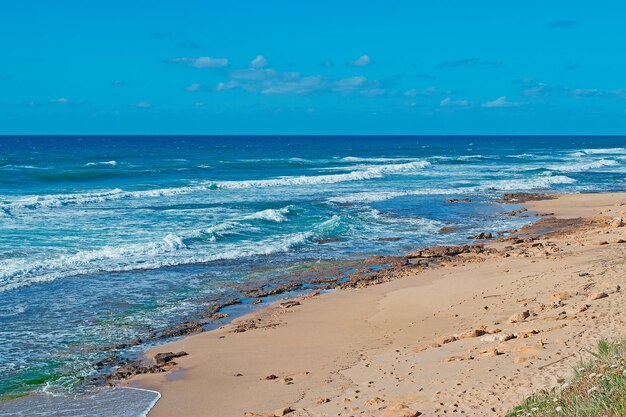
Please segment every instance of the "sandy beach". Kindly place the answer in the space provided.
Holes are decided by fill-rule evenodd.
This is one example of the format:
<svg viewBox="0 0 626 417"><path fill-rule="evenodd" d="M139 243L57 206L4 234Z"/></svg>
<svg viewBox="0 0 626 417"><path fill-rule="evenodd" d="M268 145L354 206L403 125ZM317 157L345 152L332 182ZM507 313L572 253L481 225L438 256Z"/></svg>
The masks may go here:
<svg viewBox="0 0 626 417"><path fill-rule="evenodd" d="M413 254L412 261L422 259L433 261L423 272L376 285L303 296L290 303L277 303L237 319L220 329L190 336L148 351L148 359L159 353L185 351L188 355L171 360L165 373L139 375L122 383L157 390L163 396L148 416L230 417L243 416L370 416L374 417L467 415L472 416L503 415L535 390L560 386L570 374L572 366L589 352L600 338L616 339L626 335L625 294L622 289L626 283L626 230L621 219L626 217L626 193L560 195L553 199L526 202L530 212L547 214L533 226L522 229L515 236L489 241L481 253L463 253L434 258L427 252Z"/></svg>

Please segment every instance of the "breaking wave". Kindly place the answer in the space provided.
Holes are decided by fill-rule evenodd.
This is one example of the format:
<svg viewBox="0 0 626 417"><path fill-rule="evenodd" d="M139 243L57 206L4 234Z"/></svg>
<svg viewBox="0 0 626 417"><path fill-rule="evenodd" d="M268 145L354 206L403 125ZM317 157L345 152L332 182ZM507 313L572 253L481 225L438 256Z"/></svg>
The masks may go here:
<svg viewBox="0 0 626 417"><path fill-rule="evenodd" d="M90 162L85 164L84 167L104 166L115 166L117 165L117 161L113 160L109 161L97 162Z"/></svg>
<svg viewBox="0 0 626 417"><path fill-rule="evenodd" d="M332 236L340 226L342 220L340 216L334 214L331 218L318 224L311 230L297 233L273 235L259 241L247 240L217 247L213 250L208 250L205 244L199 251L193 246L198 239L209 242L215 242L217 238L229 233L236 233L236 227L245 225L235 222L228 222L204 229L174 233L169 233L158 241L104 247L91 250L82 250L75 253L54 258L35 261L28 259L15 260L0 267L0 293L35 284L54 281L61 278L87 274L106 272L122 272L211 262L221 260L229 260L260 255L268 255L289 251L320 238Z"/></svg>
<svg viewBox="0 0 626 417"><path fill-rule="evenodd" d="M602 159L595 161L583 161L559 165L550 166L549 169L550 169L562 172L579 172L606 167L615 166L619 165L618 161L607 159Z"/></svg>
<svg viewBox="0 0 626 417"><path fill-rule="evenodd" d="M313 176L295 176L270 179L235 181L211 182L203 182L195 185L136 191L125 191L120 188L98 192L67 194L56 194L40 196L32 196L23 198L4 205L3 209L30 209L47 208L103 202L128 198L141 198L171 196L223 189L237 189L326 184L374 179L395 174L409 174L430 166L430 162L422 161L408 163L367 166L362 169L358 169L348 173Z"/></svg>
<svg viewBox="0 0 626 417"><path fill-rule="evenodd" d="M264 210L248 215L243 218L246 220L256 220L256 219L269 221L273 222L280 223L284 222L288 220L286 215L289 214L292 208L291 206L287 206L280 209L268 209Z"/></svg>

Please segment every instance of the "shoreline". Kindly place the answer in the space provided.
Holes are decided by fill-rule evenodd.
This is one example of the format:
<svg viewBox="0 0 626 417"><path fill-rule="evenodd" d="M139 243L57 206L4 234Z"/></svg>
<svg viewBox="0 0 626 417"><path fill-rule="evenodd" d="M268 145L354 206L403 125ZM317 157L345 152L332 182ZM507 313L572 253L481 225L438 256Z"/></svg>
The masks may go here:
<svg viewBox="0 0 626 417"><path fill-rule="evenodd" d="M441 281L452 280L445 276L453 269L494 269L492 263L509 259L486 254L487 259L481 262L462 260L405 278L345 291L340 291L299 298L287 306L272 305L240 317L218 329L187 337L149 350L148 357L160 352L184 350L190 354L172 361L167 366L171 372L140 375L124 383L157 390L164 395L149 415L154 416L166 415L174 409L184 410L186 415L202 415L209 406L218 415L241 415L245 412L266 412L282 407L293 407L296 411L292 415L370 415L391 412L393 407L416 407L421 412L440 413L425 399L386 400L377 396L363 399L372 404L362 405L363 394L352 398L307 398L311 391L323 393L327 385L346 392L343 385L361 387L357 391L372 391L373 384L362 385L355 376L369 373L360 365L364 352L385 351L389 338L398 337L389 334L389 327L414 324L393 308L383 311L393 316L383 321L387 326L372 325L382 306L396 292L422 292ZM555 212L554 224L575 214L598 217L598 209L606 208L606 198L624 201L624 193L560 195L556 199L525 203L535 212ZM452 324L447 316L442 324L430 324L413 335L427 344ZM586 222L565 222L555 231L566 236L600 227ZM400 345L398 352L430 356L441 348ZM311 351L303 364L293 363L299 349L325 348L328 352L320 357L318 352ZM488 354L479 353L470 359L461 355L447 363L469 363ZM311 338L307 329L316 324L324 343L320 347L318 341ZM473 330L496 341L501 332L486 328ZM506 238L491 242L487 247L502 251ZM487 285L469 271L455 271L470 276L474 285ZM413 314L426 320L426 311L410 304ZM502 354L492 347L493 360L512 355L509 351ZM504 411L515 402L510 398L498 411ZM332 327L342 328L351 337L332 331ZM341 366L323 361L331 355ZM378 392L392 394L396 391L389 387ZM565 257L557 252L553 255L555 262ZM578 199L563 206L562 200ZM299 344L298 339L308 339L310 343ZM544 233L541 238L531 238L531 242L547 238ZM255 356L265 359L267 363L259 363ZM373 336L381 332L385 334L383 338ZM220 344L228 346L226 351L221 350ZM223 363L213 363L218 356ZM598 249L613 246L599 245ZM428 310L429 314L442 314ZM327 377L318 380L319 374ZM369 305L364 311L362 304ZM242 341L248 349L240 346ZM353 300L360 300L353 306Z"/></svg>
<svg viewBox="0 0 626 417"><path fill-rule="evenodd" d="M197 314L195 318L153 331L148 337L110 346L102 347L101 350L115 352L94 365L102 371L88 383L98 385L103 384L110 385L138 374L160 372L164 370L145 360L148 351L170 343L180 338L215 330L231 324L235 320L251 315L286 298L293 298L342 289L359 288L375 285L436 267L440 259L432 259L428 262L419 261L419 256L412 256L415 250L403 255L371 255L363 258L339 260L328 260L301 265L292 265L285 268L286 272L261 282L243 284L236 290L237 294L208 300L204 312ZM501 198L493 199L491 203L518 209L525 202L553 198L552 194L521 192L503 194ZM451 246L464 247L472 252L477 250L499 236L515 234L517 230L501 230L490 232L487 238L480 234L467 237L467 243L456 243ZM503 216L534 218L542 218L543 214L530 212L526 209L503 212ZM118 353L130 347L153 344L153 346L131 354ZM471 203L470 198L446 200L446 203ZM462 229L443 227L438 233L443 235ZM434 246L426 246L416 250L428 250ZM319 244L326 243L324 238Z"/></svg>

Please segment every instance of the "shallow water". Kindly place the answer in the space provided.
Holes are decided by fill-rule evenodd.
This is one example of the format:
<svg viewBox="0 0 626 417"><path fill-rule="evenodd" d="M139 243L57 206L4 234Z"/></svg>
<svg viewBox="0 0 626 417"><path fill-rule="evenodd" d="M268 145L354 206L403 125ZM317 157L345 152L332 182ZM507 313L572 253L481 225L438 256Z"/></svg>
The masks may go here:
<svg viewBox="0 0 626 417"><path fill-rule="evenodd" d="M161 396L158 392L149 390L121 387L102 388L77 395L56 396L43 394L27 396L13 401L6 401L0 402L0 417L78 417L144 417Z"/></svg>
<svg viewBox="0 0 626 417"><path fill-rule="evenodd" d="M373 254L397 254L422 246L452 242L467 242L467 236L476 232L512 229L533 220L502 215L506 209L492 200L504 192L542 190L565 192L626 190L626 139L617 137L346 137L1 137L0 142L0 395L45 388L65 393L96 372L92 364L108 354L97 348L142 337L154 330L198 316L207 301L238 295L238 284L267 281L291 267L323 261L356 259ZM444 235L437 232L443 226L458 226L464 229ZM472 203L449 204L446 199L469 197ZM400 238L382 243L379 238ZM334 239L326 244L317 243L322 239Z"/></svg>

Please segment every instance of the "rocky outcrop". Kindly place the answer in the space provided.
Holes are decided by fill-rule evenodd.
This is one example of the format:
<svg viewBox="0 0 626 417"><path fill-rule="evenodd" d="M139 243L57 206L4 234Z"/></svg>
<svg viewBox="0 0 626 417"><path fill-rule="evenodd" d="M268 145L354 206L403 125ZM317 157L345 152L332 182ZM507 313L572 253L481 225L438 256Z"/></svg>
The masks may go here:
<svg viewBox="0 0 626 417"><path fill-rule="evenodd" d="M188 353L184 351L180 351L175 353L173 352L169 352L159 353L154 356L154 360L156 364L156 365L161 366L170 363L176 358L188 355Z"/></svg>

